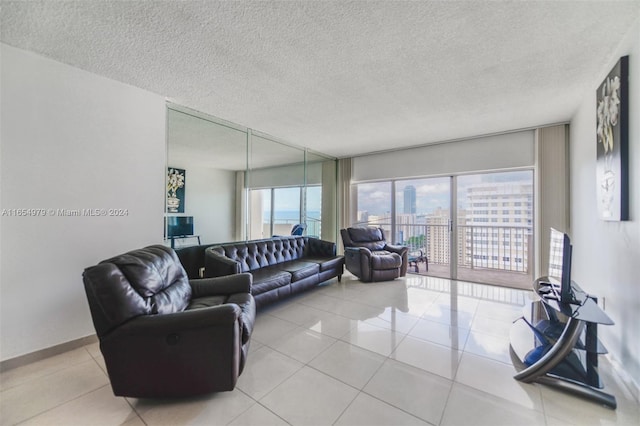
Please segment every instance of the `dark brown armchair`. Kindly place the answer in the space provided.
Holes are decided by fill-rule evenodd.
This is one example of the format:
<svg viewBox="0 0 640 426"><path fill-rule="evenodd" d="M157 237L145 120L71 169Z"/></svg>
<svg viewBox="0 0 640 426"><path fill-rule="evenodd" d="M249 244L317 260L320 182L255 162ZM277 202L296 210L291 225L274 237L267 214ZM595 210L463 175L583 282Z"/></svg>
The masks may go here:
<svg viewBox="0 0 640 426"><path fill-rule="evenodd" d="M143 397L177 397L232 390L244 366L255 319L255 304L250 292L252 278L250 274L239 274L227 277L189 280L185 271L173 250L160 244L119 255L84 270L83 279L93 321L100 343L114 394L118 396Z"/></svg>
<svg viewBox="0 0 640 426"><path fill-rule="evenodd" d="M406 275L407 265L408 248L406 247L387 244L383 229L378 227L355 227L340 230L345 252L345 267L353 274L365 282L391 280Z"/></svg>

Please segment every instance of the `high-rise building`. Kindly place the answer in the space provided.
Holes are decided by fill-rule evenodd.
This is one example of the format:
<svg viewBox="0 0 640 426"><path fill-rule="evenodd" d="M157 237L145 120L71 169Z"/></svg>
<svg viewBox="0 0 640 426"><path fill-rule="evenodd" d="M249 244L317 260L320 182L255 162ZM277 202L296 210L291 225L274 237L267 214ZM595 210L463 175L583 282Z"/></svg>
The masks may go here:
<svg viewBox="0 0 640 426"><path fill-rule="evenodd" d="M464 262L471 261L475 267L502 269L514 271L527 271L530 258L533 211L532 194L532 182L504 182L484 183L472 186L467 191L468 214L464 231L466 242L465 257Z"/></svg>
<svg viewBox="0 0 640 426"><path fill-rule="evenodd" d="M404 189L404 209L403 214L416 214L416 188L412 185L407 185Z"/></svg>

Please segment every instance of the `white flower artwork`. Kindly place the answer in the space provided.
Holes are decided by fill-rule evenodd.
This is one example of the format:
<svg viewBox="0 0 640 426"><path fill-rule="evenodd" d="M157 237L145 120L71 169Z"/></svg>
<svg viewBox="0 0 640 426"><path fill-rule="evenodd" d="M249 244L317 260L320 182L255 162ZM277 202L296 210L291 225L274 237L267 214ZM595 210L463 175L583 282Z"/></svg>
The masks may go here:
<svg viewBox="0 0 640 426"><path fill-rule="evenodd" d="M627 102L628 57L623 57L610 72L597 90L597 106L596 110L597 124L596 132L597 140L597 197L599 214L602 219L612 221L626 220L628 215L628 191L627 187L628 177L627 161L628 137L628 107Z"/></svg>
<svg viewBox="0 0 640 426"><path fill-rule="evenodd" d="M179 213L184 212L184 197L185 175L185 170L173 168L169 168L167 178L167 213Z"/></svg>

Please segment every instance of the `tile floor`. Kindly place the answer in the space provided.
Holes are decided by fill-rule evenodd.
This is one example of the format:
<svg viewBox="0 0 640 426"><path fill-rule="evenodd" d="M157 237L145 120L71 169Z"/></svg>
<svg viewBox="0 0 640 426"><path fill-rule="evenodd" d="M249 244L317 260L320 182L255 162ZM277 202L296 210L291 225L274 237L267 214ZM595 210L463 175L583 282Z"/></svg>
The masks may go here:
<svg viewBox="0 0 640 426"><path fill-rule="evenodd" d="M601 371L608 391L616 395L619 408L614 411L543 386L519 383L512 378L514 372L509 355L508 334L512 320L521 315L522 307L533 295L529 292L413 275L390 282L363 284L346 274L342 283L332 280L322 287L267 308L258 315L247 365L234 391L181 400L163 401L113 397L98 346L94 344L2 373L0 377L0 424L5 425L172 425L192 424L215 425L610 425L640 425L640 406L624 388L605 358L601 358Z"/></svg>

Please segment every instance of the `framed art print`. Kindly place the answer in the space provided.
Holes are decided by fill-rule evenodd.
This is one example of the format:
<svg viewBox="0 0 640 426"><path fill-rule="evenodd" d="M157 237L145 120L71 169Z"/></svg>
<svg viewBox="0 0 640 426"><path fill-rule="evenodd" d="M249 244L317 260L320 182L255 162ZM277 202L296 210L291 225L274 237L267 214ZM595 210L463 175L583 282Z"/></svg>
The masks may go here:
<svg viewBox="0 0 640 426"><path fill-rule="evenodd" d="M166 198L167 213L184 213L185 197L185 169L168 168L167 181L167 200Z"/></svg>
<svg viewBox="0 0 640 426"><path fill-rule="evenodd" d="M596 107L597 117L597 146L596 169L598 211L600 218L606 221L615 221L628 220L629 203L628 182L628 119L629 115L628 88L628 56L624 56L616 64L598 88L596 93L597 103Z"/></svg>

